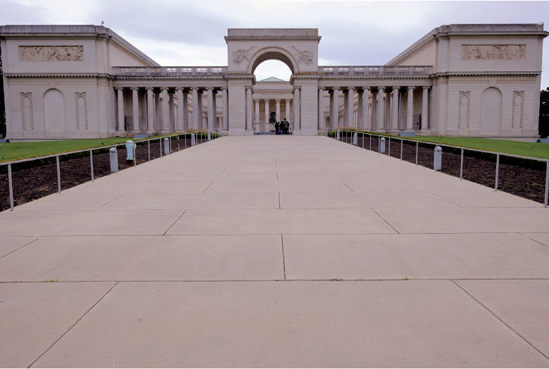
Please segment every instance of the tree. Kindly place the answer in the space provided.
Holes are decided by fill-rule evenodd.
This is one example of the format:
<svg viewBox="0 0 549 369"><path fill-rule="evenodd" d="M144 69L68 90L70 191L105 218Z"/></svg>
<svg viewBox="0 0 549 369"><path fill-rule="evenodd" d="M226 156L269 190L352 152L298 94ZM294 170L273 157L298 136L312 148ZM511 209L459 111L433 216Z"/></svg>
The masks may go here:
<svg viewBox="0 0 549 369"><path fill-rule="evenodd" d="M542 138L549 137L549 87L545 90L541 90L540 101L539 126L539 133Z"/></svg>

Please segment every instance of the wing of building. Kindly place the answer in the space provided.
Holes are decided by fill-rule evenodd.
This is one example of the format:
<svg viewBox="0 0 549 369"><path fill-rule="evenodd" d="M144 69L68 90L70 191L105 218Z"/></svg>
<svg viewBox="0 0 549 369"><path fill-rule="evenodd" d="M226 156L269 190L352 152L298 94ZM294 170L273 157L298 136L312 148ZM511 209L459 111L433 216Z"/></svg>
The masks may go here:
<svg viewBox="0 0 549 369"><path fill-rule="evenodd" d="M542 24L458 24L437 27L385 65L318 66L319 29L229 29L226 37L228 66L161 66L110 29L95 25L0 26L7 137L13 140L79 139L133 135L137 133L160 134L196 129L225 130L234 136L274 131L268 120L272 111L278 121L289 120L294 134L315 135L328 129L347 127L397 134L404 131L413 131L417 135L445 135L506 138L529 141L538 138L538 118L543 46L543 40L548 34ZM253 71L265 60L280 60L293 72L289 82L271 78L257 82Z"/></svg>

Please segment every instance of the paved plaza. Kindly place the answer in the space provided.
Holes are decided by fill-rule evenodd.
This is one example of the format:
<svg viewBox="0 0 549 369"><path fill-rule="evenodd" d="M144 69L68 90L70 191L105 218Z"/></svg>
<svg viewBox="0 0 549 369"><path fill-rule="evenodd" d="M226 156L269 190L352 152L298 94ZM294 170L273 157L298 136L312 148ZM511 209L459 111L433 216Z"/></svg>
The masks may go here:
<svg viewBox="0 0 549 369"><path fill-rule="evenodd" d="M47 197L0 214L0 326L0 367L361 367L549 367L549 211L540 204L323 137L231 136L200 145Z"/></svg>

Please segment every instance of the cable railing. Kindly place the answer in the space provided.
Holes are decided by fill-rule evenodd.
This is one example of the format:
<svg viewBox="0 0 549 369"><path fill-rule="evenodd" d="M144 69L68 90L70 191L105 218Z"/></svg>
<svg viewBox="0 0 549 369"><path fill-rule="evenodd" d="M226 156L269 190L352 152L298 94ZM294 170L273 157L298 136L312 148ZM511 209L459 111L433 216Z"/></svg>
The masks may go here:
<svg viewBox="0 0 549 369"><path fill-rule="evenodd" d="M549 189L549 160L538 158L494 152L490 151L406 138L377 133L346 130L330 131L326 130L325 135L339 141L428 168L463 179L492 188L496 191L502 191L541 203L548 207Z"/></svg>
<svg viewBox="0 0 549 369"><path fill-rule="evenodd" d="M55 154L0 163L0 211L9 209L13 211L14 207L62 191L87 182L127 169L218 138L222 136L221 131L199 130L159 137L130 140L122 143Z"/></svg>

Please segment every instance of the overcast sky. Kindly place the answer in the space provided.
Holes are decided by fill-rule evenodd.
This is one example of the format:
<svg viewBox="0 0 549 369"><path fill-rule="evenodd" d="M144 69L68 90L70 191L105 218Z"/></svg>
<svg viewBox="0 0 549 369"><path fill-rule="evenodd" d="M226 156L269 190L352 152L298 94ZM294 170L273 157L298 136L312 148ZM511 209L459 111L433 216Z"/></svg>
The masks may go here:
<svg viewBox="0 0 549 369"><path fill-rule="evenodd" d="M199 1L163 0L0 0L0 24L98 24L102 22L160 64L166 66L227 65L227 52L224 37L228 28L318 28L321 39L319 46L319 65L382 65L437 26L455 23L547 23L545 29L549 29L549 2L377 2L355 1L241 0L205 0ZM271 76L288 79L290 72L286 66L276 61L268 61L259 66L255 73L258 80ZM542 88L549 87L549 37L545 41L542 82Z"/></svg>

